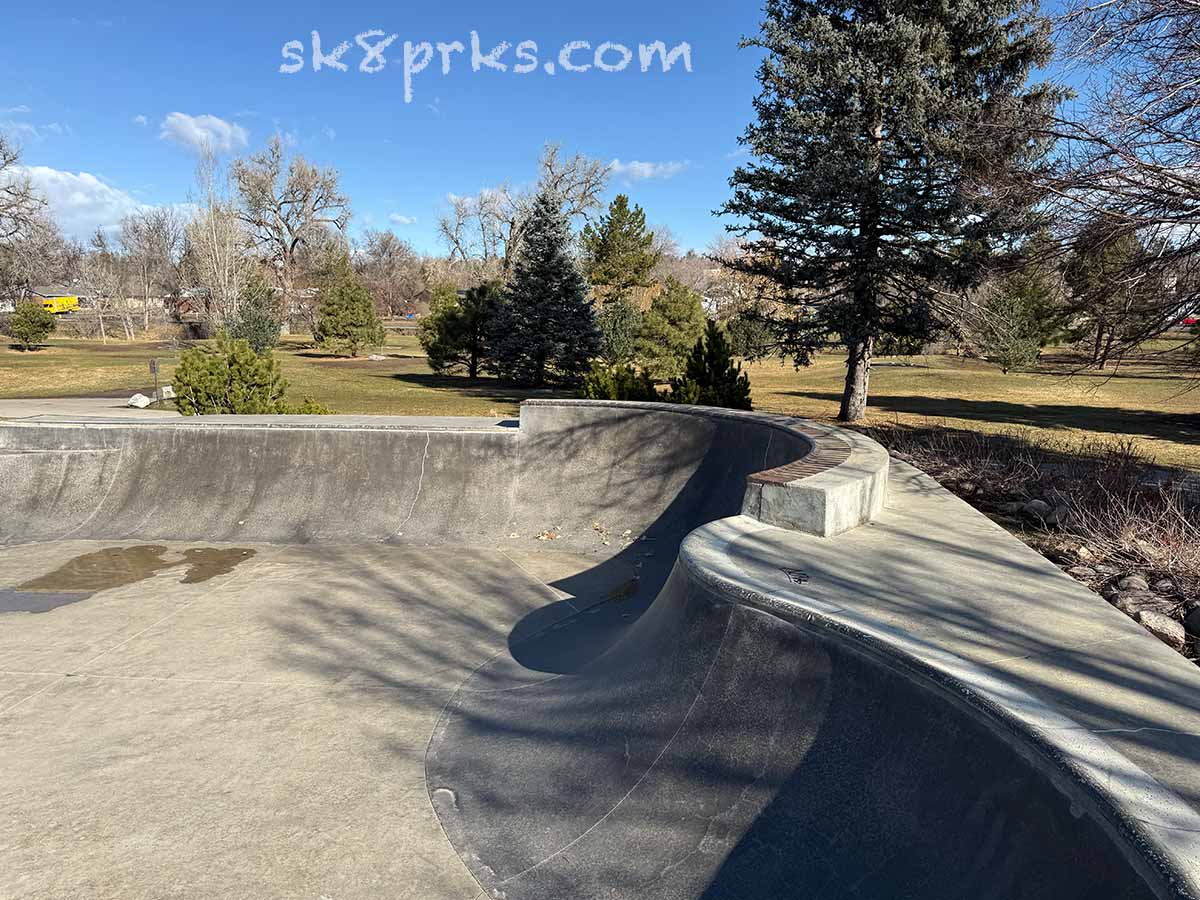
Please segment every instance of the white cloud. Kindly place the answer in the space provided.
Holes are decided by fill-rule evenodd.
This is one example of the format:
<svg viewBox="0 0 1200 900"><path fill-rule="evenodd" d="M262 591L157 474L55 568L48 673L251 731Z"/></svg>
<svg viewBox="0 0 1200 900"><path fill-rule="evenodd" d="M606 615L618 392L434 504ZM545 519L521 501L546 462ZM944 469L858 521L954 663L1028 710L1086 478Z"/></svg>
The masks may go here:
<svg viewBox="0 0 1200 900"><path fill-rule="evenodd" d="M412 217L393 212L394 213L389 214L388 219L392 224L403 226L414 225L417 221L416 217Z"/></svg>
<svg viewBox="0 0 1200 900"><path fill-rule="evenodd" d="M322 127L322 132L328 140L332 141L336 139L337 134L336 130L330 127Z"/></svg>
<svg viewBox="0 0 1200 900"><path fill-rule="evenodd" d="M132 122L140 126L146 126L148 123L148 118L144 115L138 115L132 118Z"/></svg>
<svg viewBox="0 0 1200 900"><path fill-rule="evenodd" d="M651 179L669 179L681 173L690 166L690 161L643 162L634 160L624 163L615 158L610 165L612 173L618 177L622 177L629 181L635 181Z"/></svg>
<svg viewBox="0 0 1200 900"><path fill-rule="evenodd" d="M162 122L159 138L198 152L208 147L217 152L228 152L247 145L248 133L245 128L212 115L191 116L180 112L172 112Z"/></svg>
<svg viewBox="0 0 1200 900"><path fill-rule="evenodd" d="M22 121L7 120L0 122L0 131L5 131L16 136L25 136L32 141L39 142L51 136L74 135L70 126L54 122L42 125L36 125Z"/></svg>
<svg viewBox="0 0 1200 900"><path fill-rule="evenodd" d="M50 212L68 237L84 240L98 228L115 227L126 214L148 207L124 191L105 183L100 177L86 172L73 173L42 166L20 167L20 172L29 178L37 192L48 200Z"/></svg>
<svg viewBox="0 0 1200 900"><path fill-rule="evenodd" d="M32 111L29 106L23 104L7 108L0 110L0 114L7 114L18 115L31 113Z"/></svg>

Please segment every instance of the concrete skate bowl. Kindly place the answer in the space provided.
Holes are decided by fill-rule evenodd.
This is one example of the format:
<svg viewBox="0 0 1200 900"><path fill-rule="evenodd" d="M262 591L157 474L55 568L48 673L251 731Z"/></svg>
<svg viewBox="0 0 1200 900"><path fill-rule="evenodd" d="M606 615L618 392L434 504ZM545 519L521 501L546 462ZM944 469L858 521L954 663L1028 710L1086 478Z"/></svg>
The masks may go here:
<svg viewBox="0 0 1200 900"><path fill-rule="evenodd" d="M429 856L445 841L471 879L466 894L416 881L343 890L331 896L550 898L1071 898L1198 897L1200 815L1164 784L1051 701L864 609L834 604L808 576L807 546L827 551L885 516L888 456L860 436L783 417L636 404L536 401L522 407L520 424L390 419L236 419L150 423L50 422L0 425L0 548L138 541L309 547L335 561L345 546L394 547L416 566L425 552L504 554L529 572L565 553L587 561L550 585L564 598L511 614L501 644L427 653L424 640L399 628L386 635L438 690L408 739L423 746L425 807L434 809L441 832L396 843L397 857ZM322 666L346 682L394 691L403 678L377 660L383 650L352 633L371 621L360 609ZM466 600L445 572L441 590L414 589L427 609L461 618L507 582L480 576ZM318 630L292 626L282 659L314 659ZM870 568L874 562L848 549L844 566Z"/></svg>

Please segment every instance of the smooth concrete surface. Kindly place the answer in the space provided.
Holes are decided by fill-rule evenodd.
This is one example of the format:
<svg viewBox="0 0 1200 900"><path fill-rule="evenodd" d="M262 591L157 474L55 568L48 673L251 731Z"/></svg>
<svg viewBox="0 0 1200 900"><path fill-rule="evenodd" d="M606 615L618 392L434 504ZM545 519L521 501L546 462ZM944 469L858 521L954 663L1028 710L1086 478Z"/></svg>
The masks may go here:
<svg viewBox="0 0 1200 900"><path fill-rule="evenodd" d="M180 414L170 409L139 409L127 406L128 398L100 397L77 397L73 398L36 398L0 399L0 419L43 419L47 417L101 417L124 420L139 420L180 418Z"/></svg>
<svg viewBox="0 0 1200 900"><path fill-rule="evenodd" d="M780 528L743 514L747 475L801 457L809 444L770 418L610 404L535 403L523 408L519 430L502 423L247 421L176 426L63 423L0 426L0 609L0 631L0 758L14 775L0 780L0 897L657 898L892 897L1200 897L1199 676L1195 668L917 471L893 466L886 503L869 524L829 538Z"/></svg>

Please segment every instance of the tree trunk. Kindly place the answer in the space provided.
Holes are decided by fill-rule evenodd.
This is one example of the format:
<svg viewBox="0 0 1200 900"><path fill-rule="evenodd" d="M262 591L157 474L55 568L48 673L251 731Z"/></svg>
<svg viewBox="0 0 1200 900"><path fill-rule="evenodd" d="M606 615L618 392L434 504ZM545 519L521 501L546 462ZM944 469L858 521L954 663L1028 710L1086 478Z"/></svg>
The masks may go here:
<svg viewBox="0 0 1200 900"><path fill-rule="evenodd" d="M844 422L858 422L864 417L868 398L870 372L873 350L873 338L869 338L853 343L848 347L847 370L845 385L838 420Z"/></svg>

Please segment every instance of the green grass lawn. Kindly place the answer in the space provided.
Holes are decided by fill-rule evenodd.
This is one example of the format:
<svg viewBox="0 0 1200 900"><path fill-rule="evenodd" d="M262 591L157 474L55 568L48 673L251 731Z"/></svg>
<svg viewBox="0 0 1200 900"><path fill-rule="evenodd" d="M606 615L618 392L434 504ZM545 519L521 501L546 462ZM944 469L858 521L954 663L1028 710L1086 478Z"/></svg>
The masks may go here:
<svg viewBox="0 0 1200 900"><path fill-rule="evenodd" d="M1132 437L1160 464L1200 469L1200 389L1186 373L1159 359L1100 373L1080 371L1078 361L1061 354L1048 356L1037 373L1006 374L984 361L945 356L878 360L873 370L869 422L923 424L935 418L955 427L991 431L1027 428L1064 437ZM339 413L512 416L523 398L554 394L519 390L487 377L474 384L461 377L437 377L430 372L415 337L390 335L383 361L339 358L315 349L307 338L288 337L276 354L295 400L308 396ZM152 386L148 360L156 356L163 361L163 383L168 383L178 352L166 344L55 340L45 349L30 354L0 347L0 398L72 396L129 393ZM756 408L830 421L836 415L844 373L841 357L825 354L804 370L769 362L748 365Z"/></svg>

